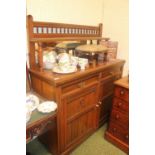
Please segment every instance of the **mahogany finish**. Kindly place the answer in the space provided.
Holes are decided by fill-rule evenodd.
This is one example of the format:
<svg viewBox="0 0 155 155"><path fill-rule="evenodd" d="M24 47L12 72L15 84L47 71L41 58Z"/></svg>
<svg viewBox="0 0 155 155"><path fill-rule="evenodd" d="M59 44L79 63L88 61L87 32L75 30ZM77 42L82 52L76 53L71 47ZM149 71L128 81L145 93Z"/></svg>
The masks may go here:
<svg viewBox="0 0 155 155"><path fill-rule="evenodd" d="M124 61L120 60L115 60L115 61L103 63L95 67L91 67L83 71L78 70L76 73L66 75L53 73L50 71L45 70L41 72L34 71L33 69L30 69L30 72L33 89L42 96L56 101L58 105L57 117L58 129L58 146L59 154L67 154L71 151L86 138L91 134L108 119L110 111L113 92L113 84L114 80L121 78Z"/></svg>
<svg viewBox="0 0 155 155"><path fill-rule="evenodd" d="M128 77L125 77L115 82L115 87L113 103L112 108L109 124L108 129L105 134L105 138L117 146L124 151L128 153L129 151L129 92Z"/></svg>
<svg viewBox="0 0 155 155"><path fill-rule="evenodd" d="M45 98L49 100L53 100L58 104L57 113L57 127L58 139L54 142L58 144L57 149L58 151L54 154L62 154L60 155L68 154L77 146L90 135L96 131L96 129L108 119L109 113L111 106L112 97L113 93L113 82L117 79L121 78L124 64L126 62L123 60L115 60L98 63L94 65L90 65L86 70L82 71L78 69L75 73L69 74L58 74L54 73L50 70L43 69L42 51L42 47L43 43L48 43L57 41L68 40L78 40L82 41L91 40L102 40L102 25L96 27L80 25L66 24L55 23L39 22L34 22L32 16L28 16L28 30L29 38L30 66L29 73L30 71L31 82L33 90ZM36 65L35 58L35 44L38 44L39 63ZM54 138L48 133L48 139ZM65 29L67 28L69 30L62 30L61 28ZM45 142L49 140L43 139ZM107 38L104 40L108 40Z"/></svg>

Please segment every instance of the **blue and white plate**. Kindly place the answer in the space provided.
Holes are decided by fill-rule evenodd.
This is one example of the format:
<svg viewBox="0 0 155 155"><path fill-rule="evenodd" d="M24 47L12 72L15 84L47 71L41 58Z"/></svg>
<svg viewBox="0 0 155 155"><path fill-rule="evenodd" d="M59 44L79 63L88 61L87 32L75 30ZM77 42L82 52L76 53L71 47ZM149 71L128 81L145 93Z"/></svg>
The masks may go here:
<svg viewBox="0 0 155 155"><path fill-rule="evenodd" d="M40 104L39 105L37 108L39 112L45 113L49 113L56 110L57 108L57 104L53 101L46 101Z"/></svg>
<svg viewBox="0 0 155 155"><path fill-rule="evenodd" d="M35 110L39 104L39 98L37 96L30 94L28 96L27 94L26 101L26 107L31 111Z"/></svg>

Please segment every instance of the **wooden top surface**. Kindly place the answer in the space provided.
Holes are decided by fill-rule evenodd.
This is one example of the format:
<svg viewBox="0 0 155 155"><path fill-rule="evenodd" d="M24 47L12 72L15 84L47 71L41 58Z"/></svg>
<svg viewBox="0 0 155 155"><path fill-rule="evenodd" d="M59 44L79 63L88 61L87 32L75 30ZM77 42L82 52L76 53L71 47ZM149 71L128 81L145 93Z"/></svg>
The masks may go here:
<svg viewBox="0 0 155 155"><path fill-rule="evenodd" d="M74 73L67 74L63 74L53 73L52 70L43 70L42 72L32 69L34 70L30 69L30 71L29 69L30 73L37 75L35 76L40 76L40 77L45 79L46 80L50 83L51 83L56 86L56 85L60 85L73 80L78 80L78 79L87 75L92 75L90 74L96 73L102 70L113 66L117 64L121 64L123 63L124 65L125 61L123 60L114 59L109 61L103 63L103 62L98 64L95 66L90 65L89 67L84 70L84 71L79 69Z"/></svg>
<svg viewBox="0 0 155 155"><path fill-rule="evenodd" d="M125 88L129 89L129 81L128 76L126 76L122 78L114 82L116 83L113 84L124 87Z"/></svg>

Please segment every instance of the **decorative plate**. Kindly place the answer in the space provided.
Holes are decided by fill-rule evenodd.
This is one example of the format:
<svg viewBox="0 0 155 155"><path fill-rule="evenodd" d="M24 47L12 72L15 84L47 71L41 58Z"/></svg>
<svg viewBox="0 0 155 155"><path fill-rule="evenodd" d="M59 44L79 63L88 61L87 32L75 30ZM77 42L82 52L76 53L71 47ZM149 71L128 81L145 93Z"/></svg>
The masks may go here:
<svg viewBox="0 0 155 155"><path fill-rule="evenodd" d="M56 66L53 68L53 72L63 74L73 73L77 71L77 70L76 66L70 66L66 67L66 65L63 69L63 67L60 68L59 66Z"/></svg>
<svg viewBox="0 0 155 155"><path fill-rule="evenodd" d="M32 112L27 106L26 109L26 123L30 120Z"/></svg>
<svg viewBox="0 0 155 155"><path fill-rule="evenodd" d="M46 101L40 104L39 105L37 108L39 112L45 113L49 113L56 110L57 106L57 104L53 101Z"/></svg>
<svg viewBox="0 0 155 155"><path fill-rule="evenodd" d="M39 98L37 96L30 94L28 96L27 94L26 101L26 108L27 106L29 110L32 111L36 109L39 104Z"/></svg>

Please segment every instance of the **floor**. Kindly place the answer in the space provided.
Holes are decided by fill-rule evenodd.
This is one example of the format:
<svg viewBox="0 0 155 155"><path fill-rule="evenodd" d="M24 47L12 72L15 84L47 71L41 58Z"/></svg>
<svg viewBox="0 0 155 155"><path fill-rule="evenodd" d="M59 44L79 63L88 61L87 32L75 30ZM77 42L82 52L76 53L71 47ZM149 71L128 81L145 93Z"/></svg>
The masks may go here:
<svg viewBox="0 0 155 155"><path fill-rule="evenodd" d="M107 127L107 125L104 125L99 129L85 141L73 151L70 155L126 155L126 153L125 153L106 140L104 139L103 135ZM30 151L32 155L51 155L53 154L49 153L47 149L36 139L34 140L28 144L27 145L27 150L29 153Z"/></svg>

